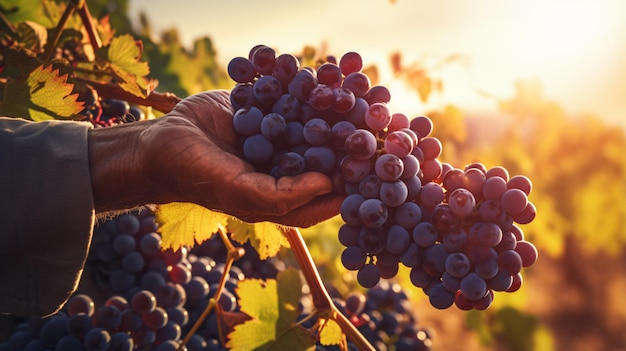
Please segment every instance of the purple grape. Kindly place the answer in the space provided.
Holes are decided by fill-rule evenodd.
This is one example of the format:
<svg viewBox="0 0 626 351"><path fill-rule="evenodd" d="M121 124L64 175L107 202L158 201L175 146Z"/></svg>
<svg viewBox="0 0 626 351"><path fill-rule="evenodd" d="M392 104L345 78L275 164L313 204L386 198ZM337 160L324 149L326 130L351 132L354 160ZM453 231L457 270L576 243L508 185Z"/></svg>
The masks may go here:
<svg viewBox="0 0 626 351"><path fill-rule="evenodd" d="M304 124L303 129L303 134L305 141L312 145L317 146L323 145L330 139L331 133L331 128L327 122L323 119L319 118L313 118Z"/></svg>
<svg viewBox="0 0 626 351"><path fill-rule="evenodd" d="M376 131L380 131L384 130L388 126L391 121L391 113L388 106L383 103L375 103L370 105L365 114L365 123L371 130Z"/></svg>
<svg viewBox="0 0 626 351"><path fill-rule="evenodd" d="M243 83L252 82L256 75L257 71L253 63L249 59L242 57L235 57L229 61L227 68L228 73L230 78L236 82Z"/></svg>
<svg viewBox="0 0 626 351"><path fill-rule="evenodd" d="M233 126L235 131L239 134L243 136L249 136L261 133L261 123L264 117L263 112L258 108L254 106L251 106L238 109L233 116Z"/></svg>
<svg viewBox="0 0 626 351"><path fill-rule="evenodd" d="M259 78L253 83L253 90L254 98L262 104L268 106L270 106L275 103L279 99L282 94L282 87L280 81L274 77L265 75Z"/></svg>
<svg viewBox="0 0 626 351"><path fill-rule="evenodd" d="M317 171L329 175L336 167L336 157L333 151L329 147L325 146L312 146L306 150L303 156L308 170L313 171Z"/></svg>
<svg viewBox="0 0 626 351"><path fill-rule="evenodd" d="M343 265L346 269L356 271L362 268L366 264L367 256L365 252L361 248L357 246L347 246L343 251L341 255L341 261Z"/></svg>
<svg viewBox="0 0 626 351"><path fill-rule="evenodd" d="M357 275L357 279L360 285L366 288L371 288L375 286L379 282L381 277L379 268L375 264L367 264L360 269L358 271Z"/></svg>
<svg viewBox="0 0 626 351"><path fill-rule="evenodd" d="M397 207L403 204L406 200L408 196L408 189L405 183L399 179L395 181L386 181L381 184L380 195L380 199L383 203L389 207Z"/></svg>
<svg viewBox="0 0 626 351"><path fill-rule="evenodd" d="M348 89L354 93L355 97L365 97L369 91L371 82L369 77L365 74L361 72L352 72L345 76L342 87Z"/></svg>

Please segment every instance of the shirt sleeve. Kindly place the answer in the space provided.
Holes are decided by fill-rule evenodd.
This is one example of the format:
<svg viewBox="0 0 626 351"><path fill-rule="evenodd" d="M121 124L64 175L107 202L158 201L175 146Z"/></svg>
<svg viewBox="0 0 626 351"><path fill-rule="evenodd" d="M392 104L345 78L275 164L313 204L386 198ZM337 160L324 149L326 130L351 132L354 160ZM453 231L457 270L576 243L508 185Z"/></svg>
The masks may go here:
<svg viewBox="0 0 626 351"><path fill-rule="evenodd" d="M61 121L32 122L20 119L0 118L0 313L46 316L57 312L77 288L90 245L95 217L88 154L88 131L91 125L83 122Z"/></svg>

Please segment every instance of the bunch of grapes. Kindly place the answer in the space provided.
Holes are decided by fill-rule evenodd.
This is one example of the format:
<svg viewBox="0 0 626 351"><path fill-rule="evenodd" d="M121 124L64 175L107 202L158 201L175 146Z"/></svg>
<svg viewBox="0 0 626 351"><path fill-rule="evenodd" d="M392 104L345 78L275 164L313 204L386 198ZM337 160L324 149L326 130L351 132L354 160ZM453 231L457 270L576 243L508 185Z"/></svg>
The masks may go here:
<svg viewBox="0 0 626 351"><path fill-rule="evenodd" d="M261 171L280 177L296 175L306 171L317 171L327 174L335 181L336 191L346 195L340 211L344 224L338 232L339 240L345 247L341 257L344 267L357 272L357 280L363 287L372 288L381 280L395 278L401 264L411 268L410 279L428 295L433 306L444 309L454 304L462 309L485 309L493 302L494 291L516 291L522 283L521 268L531 266L537 258L537 250L524 236L518 224L526 224L534 219L536 209L528 199L531 189L531 180L521 175L510 178L507 170L499 166L489 169L479 162L460 169L439 161L443 146L437 138L430 136L434 125L427 116L408 117L402 113L392 113L387 104L392 96L385 86L371 86L369 77L362 72L362 58L355 52L345 53L338 62L332 57L317 67L300 67L298 59L290 54L278 54L265 44L251 48L248 57L236 57L228 64L228 73L237 84L230 93L234 112L233 127L240 137L244 156Z"/></svg>
<svg viewBox="0 0 626 351"><path fill-rule="evenodd" d="M242 270L234 265L227 273L224 263L216 261L209 256L199 255L184 247L176 251L161 249L161 238L157 231L158 227L151 212L145 210L122 215L103 223L96 228L80 289L68 302L60 312L50 317L28 319L18 326L5 344L0 344L0 350L153 350L162 351L178 349L180 342L199 318L216 292L222 275L227 274L227 283L218 302L223 311L238 311L236 286L244 277ZM185 347L184 350L222 350L216 312L211 312L204 323L199 327ZM206 244L201 249L206 252Z"/></svg>
<svg viewBox="0 0 626 351"><path fill-rule="evenodd" d="M428 328L423 328L419 324L407 295L399 284L385 281L364 293L360 292L352 292L344 298L339 293L331 293L334 304L357 328L373 346L376 350L383 351L391 350L402 351L428 351L433 348L432 333ZM339 351L339 347L334 345L330 346L317 345L316 351ZM317 320L309 319L302 326L311 327ZM357 350L354 345L348 343L348 350ZM302 318L307 317L303 313Z"/></svg>
<svg viewBox="0 0 626 351"><path fill-rule="evenodd" d="M146 114L139 106L130 104L126 101L113 98L102 99L96 90L89 87L84 87L79 93L78 101L83 102L83 110L79 113L86 120L93 124L94 127L108 127L117 124L128 123L140 120L146 119Z"/></svg>
<svg viewBox="0 0 626 351"><path fill-rule="evenodd" d="M225 289L218 302L223 312L240 312L236 290L239 282L246 278L275 279L279 271L285 270L286 263L278 258L261 260L249 243L243 244L246 254L234 263L229 272L225 271L226 248L218 235L191 248L162 250L158 226L150 209L124 214L99 224L95 231L80 287L60 312L47 318L28 318L19 323L5 343L0 342L0 350L57 350L61 351L106 350L125 351L138 350L175 351L199 318L216 292L222 275L227 274ZM367 294L381 298L368 298L358 295L359 304L349 303L356 297L349 297L344 301L336 297L335 302L373 344L390 339L385 335L402 335L403 343L425 341L419 329L409 329L417 323L405 301L406 297L398 286L384 288L387 293L377 292L378 290L373 289ZM225 332L218 327L218 314L213 310L190 338L183 350L194 351L226 351L222 338ZM392 330L383 322L383 314L402 314L403 325ZM304 295L302 305L309 301Z"/></svg>

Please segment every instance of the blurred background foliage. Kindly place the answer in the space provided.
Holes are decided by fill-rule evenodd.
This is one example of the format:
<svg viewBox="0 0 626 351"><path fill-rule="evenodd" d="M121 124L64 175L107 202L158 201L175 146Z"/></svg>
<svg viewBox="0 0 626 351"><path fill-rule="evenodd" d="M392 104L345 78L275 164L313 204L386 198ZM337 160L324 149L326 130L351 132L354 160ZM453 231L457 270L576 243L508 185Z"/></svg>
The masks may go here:
<svg viewBox="0 0 626 351"><path fill-rule="evenodd" d="M423 112L434 122L433 135L442 141L444 150L440 159L457 167L479 160L487 166L502 165L513 175L522 174L529 176L534 184L530 198L539 210L533 223L523 226L527 238L539 247L539 262L524 271L524 286L515 294L498 294L493 307L483 312L462 312L454 308L444 311L434 310L425 299L423 293L410 285L407 272L401 272L398 277L411 296L422 325L430 326L435 332L436 350L626 350L626 305L623 300L626 283L626 137L625 130L606 124L599 116L589 115L575 118L567 114L562 106L545 98L539 80L514 81L515 93L508 98L496 100L499 110L491 114L477 114L448 103ZM143 59L150 64L151 77L159 81L157 92L172 92L181 98L208 89L230 89L234 85L216 59L216 50L210 37L197 38L191 48L184 48L175 27L158 34L152 32L149 18L141 16L139 25L132 25L127 13L128 0L88 0L90 9L95 18L108 17L117 34L131 33L144 44ZM325 282L342 293L358 288L351 273L346 273L339 260L342 248L337 239L337 229L342 223L339 217L302 231ZM416 101L427 101L445 90L446 83L430 73L434 69L419 62L403 63L402 52L389 53L389 64L395 78L404 81L406 87L414 92ZM38 0L0 0L1 9L12 22L43 19L44 8ZM330 54L324 47L313 47L304 42L302 52L294 53L310 65ZM376 85L377 67L365 68ZM440 61L442 66L459 58L453 55ZM280 253L289 261L290 252Z"/></svg>

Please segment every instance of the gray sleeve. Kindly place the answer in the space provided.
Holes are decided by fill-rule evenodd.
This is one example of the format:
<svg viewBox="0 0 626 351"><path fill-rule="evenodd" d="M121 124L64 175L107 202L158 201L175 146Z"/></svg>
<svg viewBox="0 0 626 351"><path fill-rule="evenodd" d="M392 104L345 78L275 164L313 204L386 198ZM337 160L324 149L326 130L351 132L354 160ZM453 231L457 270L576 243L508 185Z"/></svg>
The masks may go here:
<svg viewBox="0 0 626 351"><path fill-rule="evenodd" d="M0 313L10 313L20 315L48 315L56 312L77 288L88 252L95 218L88 155L88 132L90 124L81 122L59 121L32 122L19 119L0 118Z"/></svg>

